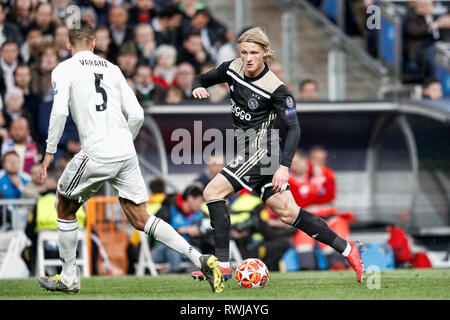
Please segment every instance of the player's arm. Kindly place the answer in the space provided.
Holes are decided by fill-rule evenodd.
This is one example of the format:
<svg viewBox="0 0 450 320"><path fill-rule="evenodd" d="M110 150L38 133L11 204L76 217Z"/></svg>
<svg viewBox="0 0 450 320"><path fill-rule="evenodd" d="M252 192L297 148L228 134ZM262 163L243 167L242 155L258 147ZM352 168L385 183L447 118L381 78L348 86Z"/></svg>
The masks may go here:
<svg viewBox="0 0 450 320"><path fill-rule="evenodd" d="M193 91L192 93L194 97L199 99L208 98L209 94L206 88L220 83L227 82L227 72L228 68L232 61L228 61L223 63L215 69L209 71L203 74L197 75L194 79L192 87Z"/></svg>
<svg viewBox="0 0 450 320"><path fill-rule="evenodd" d="M297 116L295 99L285 85L280 85L272 95L271 100L274 108L287 131L285 140L284 149L281 160L280 166L273 178L272 184L275 191L280 191L283 184L287 183L289 176L289 170L294 154L297 149L300 137L300 129Z"/></svg>
<svg viewBox="0 0 450 320"><path fill-rule="evenodd" d="M53 104L49 122L48 135L46 142L46 153L41 168L41 179L43 183L47 173L47 169L54 159L54 153L56 153L58 144L64 131L66 120L69 113L69 109L68 105L70 90L70 81L67 76L62 74L61 68L55 68L52 72L53 98Z"/></svg>
<svg viewBox="0 0 450 320"><path fill-rule="evenodd" d="M134 140L138 134L141 127L142 127L144 120L144 112L142 107L139 103L134 93L126 81L122 73L117 66L117 70L120 83L121 101L122 110L126 112L128 116L127 124L132 134Z"/></svg>

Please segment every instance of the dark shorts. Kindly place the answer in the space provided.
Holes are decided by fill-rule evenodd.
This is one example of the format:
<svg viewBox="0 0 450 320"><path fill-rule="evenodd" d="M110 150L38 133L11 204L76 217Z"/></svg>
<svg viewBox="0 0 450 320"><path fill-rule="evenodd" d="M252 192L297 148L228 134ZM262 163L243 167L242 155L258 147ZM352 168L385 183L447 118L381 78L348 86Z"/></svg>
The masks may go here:
<svg viewBox="0 0 450 320"><path fill-rule="evenodd" d="M273 189L272 180L275 173L279 166L272 168L266 162L262 164L262 160L267 154L267 150L261 149L252 155L247 154L245 155L238 155L222 169L221 174L230 182L234 189L234 192L238 192L244 188L259 195L264 202L270 197L276 193ZM283 190L289 190L289 185L285 184Z"/></svg>

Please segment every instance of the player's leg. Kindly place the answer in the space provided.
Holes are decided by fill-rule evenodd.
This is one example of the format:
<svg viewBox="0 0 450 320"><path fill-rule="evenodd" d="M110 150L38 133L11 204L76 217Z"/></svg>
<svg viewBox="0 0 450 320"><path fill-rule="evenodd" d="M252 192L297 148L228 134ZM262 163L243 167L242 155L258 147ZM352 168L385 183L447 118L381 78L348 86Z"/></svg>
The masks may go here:
<svg viewBox="0 0 450 320"><path fill-rule="evenodd" d="M138 231L143 231L177 252L186 256L191 260L193 264L199 268L201 267L200 260L201 253L194 248L169 224L157 217L149 215L146 211L146 204L145 202L137 204L130 200L121 197L119 198L122 209L130 222Z"/></svg>
<svg viewBox="0 0 450 320"><path fill-rule="evenodd" d="M223 291L223 277L217 265L217 260L215 256L209 255L203 255L194 248L169 224L157 217L149 215L146 211L146 203L148 199L145 183L140 170L137 156L135 156L123 162L116 176L110 180L111 185L118 191L121 206L130 223L138 230L143 231L177 252L186 256L196 266L200 268L205 275L215 293Z"/></svg>
<svg viewBox="0 0 450 320"><path fill-rule="evenodd" d="M76 277L76 250L78 242L78 222L76 217L76 213L82 204L80 202L66 198L59 193L58 194L57 206L58 218L57 222L58 234L58 242L60 259L62 263L62 267L61 278L64 283L69 284L77 280Z"/></svg>
<svg viewBox="0 0 450 320"><path fill-rule="evenodd" d="M329 246L319 242L319 246L321 251L325 257L329 270L341 270L346 268L345 263L345 259ZM337 234L344 239L348 241L350 231L348 223L342 217L336 216L338 217L332 217L326 220L326 222L331 229Z"/></svg>
<svg viewBox="0 0 450 320"><path fill-rule="evenodd" d="M38 281L45 289L53 291L62 291L68 293L77 293L79 289L79 285L76 272L76 251L78 240L78 226L76 217L76 213L81 205L81 203L64 197L57 193L57 209L58 215L57 222L58 244L60 259L62 263L62 272L52 277L39 277Z"/></svg>
<svg viewBox="0 0 450 320"><path fill-rule="evenodd" d="M95 189L92 183L89 179L90 167L93 163L84 155L80 153L75 155L69 163L58 181L57 190L57 209L58 217L57 222L58 242L60 258L62 263L62 272L52 277L39 277L38 280L42 287L52 291L62 291L68 293L74 293L78 292L79 286L78 278L76 272L76 250L78 242L78 222L76 217L76 213L85 200L90 197L90 192Z"/></svg>
<svg viewBox="0 0 450 320"><path fill-rule="evenodd" d="M211 226L213 229L213 233L215 244L215 254L219 262L219 265L227 280L231 277L231 270L229 253L230 231L230 218L226 204L226 200L230 195L234 193L234 188L224 175L219 173L211 180L205 188L203 194L209 213L211 221Z"/></svg>
<svg viewBox="0 0 450 320"><path fill-rule="evenodd" d="M301 230L317 240L328 245L341 254L346 258L355 270L357 274L357 281L361 282L363 275L363 267L359 250L359 243L349 243L334 232L326 223L323 219L297 206L294 199L289 191L284 191L284 192L272 194L265 198L266 204L277 214L284 223L289 224Z"/></svg>

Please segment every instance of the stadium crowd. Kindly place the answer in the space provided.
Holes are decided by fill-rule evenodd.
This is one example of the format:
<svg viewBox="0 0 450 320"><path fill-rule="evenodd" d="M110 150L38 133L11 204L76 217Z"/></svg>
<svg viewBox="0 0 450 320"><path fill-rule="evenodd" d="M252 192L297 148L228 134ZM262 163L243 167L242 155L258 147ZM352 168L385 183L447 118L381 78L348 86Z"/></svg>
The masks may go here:
<svg viewBox="0 0 450 320"><path fill-rule="evenodd" d="M350 0L344 2L345 6L345 10L344 32L353 37L361 37L364 41L366 50L376 58L379 56L379 47L377 29L367 29L366 22L371 13L367 12L368 7L372 5L379 5L388 4L395 7L400 14L395 14L401 21L401 27L402 33L401 38L395 41L402 41L403 47L402 57L403 59L403 76L402 78L404 83L414 83L427 85L431 82L439 82L434 79L436 76L433 66L434 57L436 53L435 44L439 42L443 43L450 44L450 3L446 1L425 0L397 1L386 2L375 0ZM325 4L326 0L306 0L320 9ZM442 96L435 95L430 99L440 99Z"/></svg>
<svg viewBox="0 0 450 320"><path fill-rule="evenodd" d="M191 88L195 73L205 72L226 60L234 58L236 53L231 41L233 37L222 24L215 19L203 1L195 0L176 1L170 0L145 0L129 1L81 0L77 1L63 0L45 1L19 0L0 2L0 140L2 159L2 170L0 174L4 182L1 192L1 198L20 198L28 181L37 182L36 178L31 177L33 164L38 163L44 151L53 97L51 78L52 70L62 61L71 56L66 44L70 23L71 5L77 5L81 19L89 21L96 29L96 42L95 53L118 65L141 103L168 104L187 102L192 99ZM69 115L66 127L58 147L56 169L63 169L65 161L80 150L81 146L75 124ZM217 86L214 90L213 101L220 101L228 94L224 87Z"/></svg>
<svg viewBox="0 0 450 320"><path fill-rule="evenodd" d="M125 1L113 3L105 0L79 1L58 0L50 1L20 0L0 3L0 142L3 159L0 174L6 182L0 191L3 198L20 198L26 183L37 179L31 177L33 164L38 163L44 152L53 97L51 74L57 64L71 56L66 44L68 33L67 21L71 5L77 5L80 10L81 17L96 27L96 42L95 53L118 65L141 103L166 104L192 103L192 84L195 74L207 72L227 60L233 59L236 55L233 34L212 16L204 1L194 0L175 1L171 0L138 0L132 3ZM81 146L74 122L69 116L55 156L57 169L61 170L70 157L80 151ZM318 84L313 80L307 80L301 83L297 99L316 100L318 95ZM225 102L229 94L226 83L211 88L210 103ZM274 62L269 67L283 80L283 70L280 63ZM3 165L7 159L15 164L13 170ZM288 84L293 92L297 92L293 86ZM3 157L11 152L12 157Z"/></svg>

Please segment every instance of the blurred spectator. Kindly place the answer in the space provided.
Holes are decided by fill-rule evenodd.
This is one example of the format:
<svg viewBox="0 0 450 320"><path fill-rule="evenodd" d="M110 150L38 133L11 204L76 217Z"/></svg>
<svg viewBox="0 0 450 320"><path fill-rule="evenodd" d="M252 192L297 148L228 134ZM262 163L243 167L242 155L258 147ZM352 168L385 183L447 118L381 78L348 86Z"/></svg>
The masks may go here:
<svg viewBox="0 0 450 320"><path fill-rule="evenodd" d="M3 169L0 172L0 191L2 198L7 199L20 199L25 186L27 185L30 179L30 176L20 170L20 160L18 154L14 151L10 151L12 152L7 153L2 156L2 165Z"/></svg>
<svg viewBox="0 0 450 320"><path fill-rule="evenodd" d="M108 13L110 9L111 6L108 0L91 0L90 3L96 14L97 27L98 26L103 27L107 25L108 19Z"/></svg>
<svg viewBox="0 0 450 320"><path fill-rule="evenodd" d="M335 189L330 190L329 185L334 182L334 173L330 176L325 174L323 170L320 174L313 173L313 164L308 162L308 158L306 154L298 150L294 156L291 167L291 174L288 181L291 192L298 206L306 208L311 212L323 218L331 228L343 238L348 239L349 233L348 217L339 214L335 207L322 205L331 202L330 197L326 198L329 194L333 195ZM315 245L315 240L307 235L303 231L299 231L294 235L294 240L298 254L302 270L311 270L319 268L316 260ZM345 268L345 261L342 256L326 245L319 243L319 247L326 259L328 268L332 270L339 270ZM320 147L315 147L311 152L310 158L314 161L314 166L321 166L322 171L326 162L326 153L324 149Z"/></svg>
<svg viewBox="0 0 450 320"><path fill-rule="evenodd" d="M38 135L36 127L37 119L37 110L41 99L38 95L34 94L31 90L31 71L29 66L25 65L19 65L16 69L14 76L15 82L15 86L21 90L23 94L24 100L23 110L25 110L29 115L29 123L31 135L36 138Z"/></svg>
<svg viewBox="0 0 450 320"><path fill-rule="evenodd" d="M134 43L130 41L123 44L120 48L119 54L117 58L118 65L120 69L126 78L132 77L135 71L136 66L138 62L137 50Z"/></svg>
<svg viewBox="0 0 450 320"><path fill-rule="evenodd" d="M151 68L147 65L139 65L136 70L134 77L135 86L136 90L136 96L140 102L152 102L155 104L159 104L163 103L166 95L164 88L158 85L155 85L152 81L152 72Z"/></svg>
<svg viewBox="0 0 450 320"><path fill-rule="evenodd" d="M438 99L442 99L443 95L442 85L438 80L434 79L430 79L426 81L425 80L422 91L422 98L425 99L429 99L433 100Z"/></svg>
<svg viewBox="0 0 450 320"><path fill-rule="evenodd" d="M53 5L49 2L38 2L38 3L35 9L34 18L29 28L32 29L38 28L41 31L44 38L44 41L49 42L53 42L53 35L55 31L56 27L56 23L53 19Z"/></svg>
<svg viewBox="0 0 450 320"><path fill-rule="evenodd" d="M213 18L211 14L210 10L205 8L197 11L192 19L191 28L192 32L197 32L201 34L202 44L206 51L210 56L213 61L215 61L219 50L222 45L228 41L226 36L227 30L225 26Z"/></svg>
<svg viewBox="0 0 450 320"><path fill-rule="evenodd" d="M141 23L136 26L135 31L135 40L138 52L138 64L146 64L152 67L156 64L156 42L154 38L154 33L152 28L150 24L145 23Z"/></svg>
<svg viewBox="0 0 450 320"><path fill-rule="evenodd" d="M31 84L32 91L44 99L51 97L53 93L53 89L51 81L51 74L54 68L58 65L59 61L57 48L51 43L46 43L41 49L38 59L31 67L31 73L32 77Z"/></svg>
<svg viewBox="0 0 450 320"><path fill-rule="evenodd" d="M91 7L82 6L81 9L80 16L81 14L81 20L82 20L86 21L92 25L94 29L97 27L97 16L95 10Z"/></svg>
<svg viewBox="0 0 450 320"><path fill-rule="evenodd" d="M24 198L39 199L43 193L47 190L47 188L46 184L41 182L40 174L41 168L41 167L40 163L36 163L32 165L31 170L31 179L30 181L25 187L22 194L22 198Z"/></svg>
<svg viewBox="0 0 450 320"><path fill-rule="evenodd" d="M68 6L71 4L71 0L52 0L51 2L53 5L53 17L58 20L63 21L64 21L65 17L66 17L67 13L66 11Z"/></svg>
<svg viewBox="0 0 450 320"><path fill-rule="evenodd" d="M315 146L311 148L310 153L310 160L313 165L321 166L325 166L326 164L328 154L326 150L321 146Z"/></svg>
<svg viewBox="0 0 450 320"><path fill-rule="evenodd" d="M110 32L108 28L106 27L100 27L96 29L96 42L95 49L94 53L98 54L100 52L105 55L105 59L109 60L114 63L116 57L113 57L109 48L111 43Z"/></svg>
<svg viewBox="0 0 450 320"><path fill-rule="evenodd" d="M6 93L5 98L5 106L2 110L3 115L5 122L5 127L10 129L11 123L18 118L23 117L27 119L29 123L34 120L33 117L33 113L29 110L24 109L24 97L23 92L19 89L14 87Z"/></svg>
<svg viewBox="0 0 450 320"><path fill-rule="evenodd" d="M180 194L171 194L166 196L162 204L161 208L156 214L157 217L168 223L193 246L199 248L201 247L201 234L200 227L202 220L206 217L200 211L203 201L203 191L197 186L189 186ZM169 273L175 273L186 271L180 265L183 260L188 261L185 257L175 251L158 242L152 249L151 253L154 262L158 263L169 262L170 266Z"/></svg>
<svg viewBox="0 0 450 320"><path fill-rule="evenodd" d="M120 6L113 6L109 12L109 27L111 39L112 40L109 49L113 58L117 57L120 48L124 43L129 41L133 41L133 31L132 27L128 23L128 14L124 7Z"/></svg>
<svg viewBox="0 0 450 320"><path fill-rule="evenodd" d="M0 112L0 142L2 143L8 139L9 135L8 131L6 127L6 123L3 114L3 112Z"/></svg>
<svg viewBox="0 0 450 320"><path fill-rule="evenodd" d="M351 0L346 2L345 6L346 14L345 20L346 24L346 29L347 33L351 33L353 28L354 34L360 33L365 39L365 43L366 49L372 56L377 57L377 34L378 30L374 29L367 29L367 19L369 18L369 14L367 11L369 7L375 4L375 0Z"/></svg>
<svg viewBox="0 0 450 320"><path fill-rule="evenodd" d="M291 168L291 173L288 182L290 187L291 193L295 200L298 206L305 208L313 204L315 204L319 194L319 190L317 186L310 183L310 166L307 154L303 153L304 152L298 150L295 154L292 161Z"/></svg>
<svg viewBox="0 0 450 320"><path fill-rule="evenodd" d="M175 64L177 55L176 49L172 46L168 45L160 45L156 51L157 61L156 65L153 70L153 82L161 86L166 89L170 87L175 85L175 79L177 68Z"/></svg>
<svg viewBox="0 0 450 320"><path fill-rule="evenodd" d="M192 20L198 10L202 10L206 7L204 1L194 0L184 0L179 3L179 8L183 14L182 23L182 24L181 28L183 37L184 37L190 33L191 29Z"/></svg>
<svg viewBox="0 0 450 320"><path fill-rule="evenodd" d="M203 189L204 189L209 182L220 172L225 165L225 157L223 154L219 153L213 153L209 158L204 169L203 173L196 178L195 177L194 183Z"/></svg>
<svg viewBox="0 0 450 320"><path fill-rule="evenodd" d="M14 72L18 65L19 61L19 49L16 42L12 41L7 41L3 43L1 48L0 59L0 70L2 77L1 77L3 81L4 85L4 90L0 83L0 92L4 93L5 89L7 91L14 87Z"/></svg>
<svg viewBox="0 0 450 320"><path fill-rule="evenodd" d="M319 194L316 200L316 204L324 205L326 204L330 205L336 196L336 187L335 176L334 171L330 168L326 166L326 162L328 153L323 147L319 146L314 146L310 151L310 161L312 165L311 180L311 184L315 185L319 189Z"/></svg>
<svg viewBox="0 0 450 320"><path fill-rule="evenodd" d="M205 63L212 61L208 53L204 49L202 43L202 39L200 33L196 32L192 32L186 37L183 42L183 46L180 51L178 56L177 63L188 62L194 67L196 74L200 73L201 66Z"/></svg>
<svg viewBox="0 0 450 320"><path fill-rule="evenodd" d="M231 40L226 43L222 45L219 49L215 58L215 66L218 66L224 62L228 61L233 60L237 57L237 53L236 49L234 45L234 40Z"/></svg>
<svg viewBox="0 0 450 320"><path fill-rule="evenodd" d="M187 18L192 19L197 11L205 8L205 4L204 1L200 0L181 0L180 3L180 9L185 15Z"/></svg>
<svg viewBox="0 0 450 320"><path fill-rule="evenodd" d="M432 0L419 0L414 3L414 11L410 12L406 18L404 23L405 57L407 61L414 62L417 67L418 73L422 79L431 74L431 69L430 64L433 59L434 51L433 44L437 41L450 41L450 14L444 15L436 19L433 18L433 12L434 4Z"/></svg>
<svg viewBox="0 0 450 320"><path fill-rule="evenodd" d="M33 4L32 0L15 0L13 6L9 12L7 18L10 23L14 24L20 28L21 36L25 35L33 19Z"/></svg>
<svg viewBox="0 0 450 320"><path fill-rule="evenodd" d="M10 138L2 143L1 150L1 154L3 155L12 151L15 151L19 157L19 170L29 174L31 173L31 168L33 164L38 163L39 159L39 155L37 147L31 136L27 119L20 117L12 121L10 129Z"/></svg>
<svg viewBox="0 0 450 320"><path fill-rule="evenodd" d="M172 86L167 89L165 100L164 102L167 104L180 104L183 100L183 94L180 88L176 86Z"/></svg>
<svg viewBox="0 0 450 320"><path fill-rule="evenodd" d="M67 44L69 32L69 30L66 25L62 24L57 27L55 31L53 44L54 44L57 49L59 61L63 61L71 56L70 50L68 49Z"/></svg>
<svg viewBox="0 0 450 320"><path fill-rule="evenodd" d="M309 101L314 101L318 99L318 85L317 81L310 79L308 79L301 82L299 88L299 94L297 98L298 100Z"/></svg>
<svg viewBox="0 0 450 320"><path fill-rule="evenodd" d="M23 36L20 29L17 27L16 23L13 23L6 21L6 14L4 6L4 2L0 3L0 47L5 42L9 40L9 41L13 41L17 43L19 47L23 42Z"/></svg>
<svg viewBox="0 0 450 320"><path fill-rule="evenodd" d="M183 100L187 100L194 99L192 95L192 84L195 76L195 72L193 66L188 63L182 63L177 66L176 80L176 84L181 90L183 94Z"/></svg>
<svg viewBox="0 0 450 320"><path fill-rule="evenodd" d="M139 23L148 23L156 16L156 12L153 6L153 0L136 0L135 2L128 11L129 21L131 24L135 25Z"/></svg>
<svg viewBox="0 0 450 320"><path fill-rule="evenodd" d="M154 31L155 37L156 42L158 46L164 44L171 45L177 48L181 43L181 32L179 29L181 25L182 18L182 14L176 5L170 4L163 7L159 13L157 17L152 20L152 26Z"/></svg>
<svg viewBox="0 0 450 320"><path fill-rule="evenodd" d="M20 49L20 55L24 63L30 65L36 62L38 58L41 45L44 43L44 39L42 33L39 29L29 29L28 34L27 32L26 40Z"/></svg>
<svg viewBox="0 0 450 320"><path fill-rule="evenodd" d="M228 99L230 91L229 92L228 84L226 83L221 83L216 85L215 85L208 88L207 89L210 94L211 95L207 98L210 102L215 103L224 102L224 100ZM201 67L200 74L203 74L215 68L214 64L212 63L206 63Z"/></svg>
<svg viewBox="0 0 450 320"><path fill-rule="evenodd" d="M283 67L281 63L277 61L273 61L269 66L270 70L276 75L278 79L282 81L291 92L295 92L295 91L291 83L286 82L284 78L284 72Z"/></svg>

